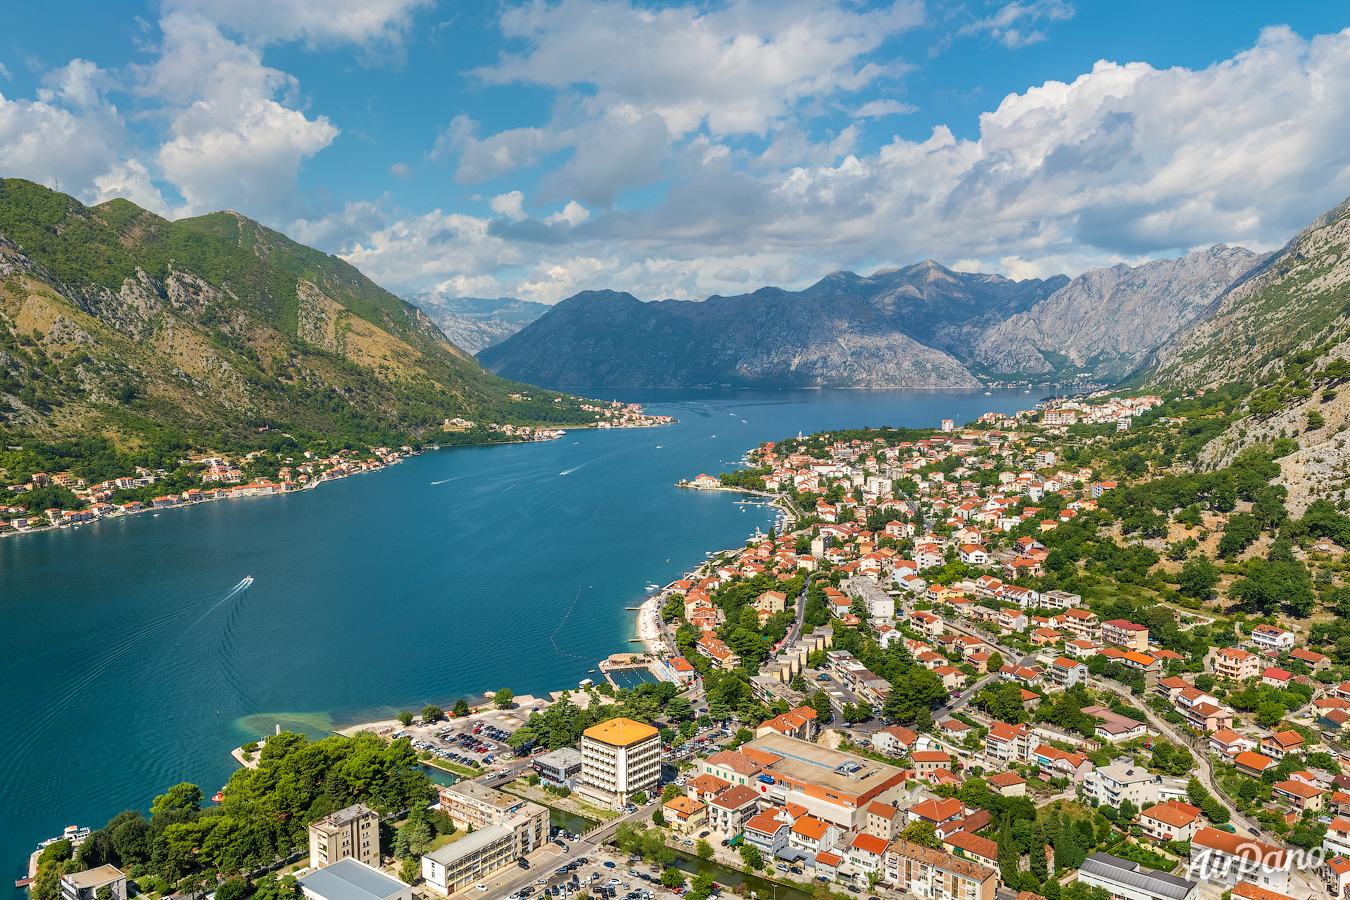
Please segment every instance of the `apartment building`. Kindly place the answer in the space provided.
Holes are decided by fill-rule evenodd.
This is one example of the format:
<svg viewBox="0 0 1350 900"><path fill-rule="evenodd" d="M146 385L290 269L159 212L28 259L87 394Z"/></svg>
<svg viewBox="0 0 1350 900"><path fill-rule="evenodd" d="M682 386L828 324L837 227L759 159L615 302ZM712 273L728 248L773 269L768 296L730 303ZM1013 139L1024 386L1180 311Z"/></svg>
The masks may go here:
<svg viewBox="0 0 1350 900"><path fill-rule="evenodd" d="M1244 681L1259 674L1262 667L1260 656L1237 648L1226 648L1216 651L1215 658L1215 672L1219 677L1237 681Z"/></svg>
<svg viewBox="0 0 1350 900"><path fill-rule="evenodd" d="M653 791L659 783L661 767L660 755L662 746L657 728L622 717L590 727L583 732L580 747L583 759L581 794L608 804L621 805L636 793Z"/></svg>
<svg viewBox="0 0 1350 900"><path fill-rule="evenodd" d="M1026 762L1031 749L1031 729L1024 723L1013 725L1001 722L992 722L986 737L986 755L1005 765L1015 762Z"/></svg>
<svg viewBox="0 0 1350 900"><path fill-rule="evenodd" d="M367 865L379 867L379 815L363 804L355 804L321 818L308 826L311 868L318 869L348 858L353 858Z"/></svg>
<svg viewBox="0 0 1350 900"><path fill-rule="evenodd" d="M1052 683L1066 689L1073 687L1087 678L1088 674L1088 668L1086 664L1077 660L1062 656L1055 659L1050 665L1047 671L1048 676Z"/></svg>
<svg viewBox="0 0 1350 900"><path fill-rule="evenodd" d="M1191 871L1202 875L1211 883L1233 887L1243 881L1269 890L1287 894L1290 876L1287 856L1284 850L1251 838L1201 826L1192 838L1190 858Z"/></svg>
<svg viewBox="0 0 1350 900"><path fill-rule="evenodd" d="M995 869L902 839L891 843L883 857L884 880L896 889L929 900L994 900L998 876Z"/></svg>
<svg viewBox="0 0 1350 900"><path fill-rule="evenodd" d="M1162 777L1148 772L1142 767L1136 767L1132 764L1122 763L1099 768L1088 774L1084 781L1084 792L1087 797L1096 797L1099 803L1118 808L1124 799L1129 799L1138 809L1145 803L1158 801Z"/></svg>
<svg viewBox="0 0 1350 900"><path fill-rule="evenodd" d="M1121 619L1106 622L1102 624L1101 639L1104 644L1123 647L1139 653L1148 653L1148 627Z"/></svg>
<svg viewBox="0 0 1350 900"><path fill-rule="evenodd" d="M1294 633L1276 626L1263 624L1255 627L1252 634L1253 643L1262 650L1268 650L1276 652L1292 649L1295 637Z"/></svg>
<svg viewBox="0 0 1350 900"><path fill-rule="evenodd" d="M61 900L95 900L100 889L107 887L111 893L113 900L127 900L127 883L125 873L110 864L105 864L85 871L61 874L60 879Z"/></svg>

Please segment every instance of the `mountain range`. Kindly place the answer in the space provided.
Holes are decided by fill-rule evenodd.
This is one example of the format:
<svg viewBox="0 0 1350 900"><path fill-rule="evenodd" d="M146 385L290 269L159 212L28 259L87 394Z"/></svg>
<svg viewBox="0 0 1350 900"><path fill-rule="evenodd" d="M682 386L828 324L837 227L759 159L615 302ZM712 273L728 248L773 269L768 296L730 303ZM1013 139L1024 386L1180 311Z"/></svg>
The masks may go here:
<svg viewBox="0 0 1350 900"><path fill-rule="evenodd" d="M723 385L769 387L973 387L990 380L1116 380L1138 367L1154 349L1205 312L1219 295L1261 261L1248 250L1220 245L1180 258L1091 270L1073 279L1063 276L1015 281L996 275L956 272L931 260L865 277L840 270L799 292L767 287L748 294L695 301L666 300L644 303L626 292L586 291L564 300L505 340L477 352L486 368L504 377L554 388Z"/></svg>
<svg viewBox="0 0 1350 900"><path fill-rule="evenodd" d="M486 372L472 356L453 344L425 313L374 284L352 266L230 211L171 222L120 198L89 208L70 197L21 179L0 179L0 422L19 432L56 438L87 433L119 434L128 444L167 425L182 434L241 439L275 426L339 440L391 441L435 429L450 416L501 422L576 423L592 420L576 399L533 390L528 402L512 398L522 388Z"/></svg>
<svg viewBox="0 0 1350 900"><path fill-rule="evenodd" d="M454 344L473 354L503 341L546 313L550 307L546 304L509 298L486 299L480 298L450 297L438 292L423 292L405 296L404 299L421 309L434 321Z"/></svg>

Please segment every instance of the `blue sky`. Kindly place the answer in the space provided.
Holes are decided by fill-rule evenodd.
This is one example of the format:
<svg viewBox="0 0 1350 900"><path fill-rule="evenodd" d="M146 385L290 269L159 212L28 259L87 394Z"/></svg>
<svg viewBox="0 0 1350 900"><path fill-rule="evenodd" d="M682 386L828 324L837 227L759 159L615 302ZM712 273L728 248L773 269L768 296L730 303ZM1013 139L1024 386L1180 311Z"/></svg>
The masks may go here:
<svg viewBox="0 0 1350 900"><path fill-rule="evenodd" d="M741 293L769 283L798 288L839 267L864 272L932 257L952 267L1024 278L1178 254L1224 242L1268 250L1350 193L1350 11L1341 3L1073 3L1066 0L655 3L624 0L476 4L431 0L166 0L162 3L51 0L9 8L0 46L0 174L57 185L90 204L121 195L171 218L230 207L349 260L394 291L520 297L552 303L581 289L612 287L649 299Z"/></svg>

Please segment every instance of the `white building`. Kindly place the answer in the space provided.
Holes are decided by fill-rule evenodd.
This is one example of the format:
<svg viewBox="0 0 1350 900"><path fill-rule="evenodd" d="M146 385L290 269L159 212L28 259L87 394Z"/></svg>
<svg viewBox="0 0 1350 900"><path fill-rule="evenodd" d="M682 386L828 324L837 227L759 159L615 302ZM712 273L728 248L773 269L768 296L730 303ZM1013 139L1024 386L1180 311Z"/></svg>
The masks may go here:
<svg viewBox="0 0 1350 900"><path fill-rule="evenodd" d="M351 900L358 897L364 900L412 900L412 887L399 881L352 857L348 857L296 879L305 900Z"/></svg>
<svg viewBox="0 0 1350 900"><path fill-rule="evenodd" d="M651 793L659 783L661 767L661 744L658 729L623 717L619 717L584 730L580 745L583 761L581 793L608 804L621 805L638 792Z"/></svg>
<svg viewBox="0 0 1350 900"><path fill-rule="evenodd" d="M1102 853L1094 853L1085 860L1079 870L1078 880L1091 887L1101 887L1109 891L1112 897L1121 900L1196 900L1199 894L1199 883L1166 873L1145 868L1138 863Z"/></svg>
<svg viewBox="0 0 1350 900"><path fill-rule="evenodd" d="M1099 768L1088 774L1083 784L1086 797L1096 797L1099 802L1118 809L1123 799L1129 799L1138 809L1146 802L1159 802L1159 793L1162 777L1148 772L1141 766L1137 767L1132 764L1115 764Z"/></svg>

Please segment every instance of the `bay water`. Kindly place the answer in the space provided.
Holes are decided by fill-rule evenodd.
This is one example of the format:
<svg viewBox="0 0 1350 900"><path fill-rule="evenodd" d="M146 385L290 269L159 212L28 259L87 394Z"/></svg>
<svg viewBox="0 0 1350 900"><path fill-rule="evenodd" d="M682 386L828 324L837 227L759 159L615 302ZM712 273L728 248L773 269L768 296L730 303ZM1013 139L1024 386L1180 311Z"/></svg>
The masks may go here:
<svg viewBox="0 0 1350 900"><path fill-rule="evenodd" d="M673 426L626 430L576 430L551 442L431 451L395 466L288 496L224 501L100 522L82 528L0 538L0 717L11 735L0 758L0 857L18 879L35 844L73 823L97 828L124 808L149 808L154 795L183 780L198 783L210 797L235 768L228 750L280 727L319 738L335 728L507 687L519 695L574 687L605 656L635 647L635 613L648 583L665 584L704 561L706 551L738 546L758 527L767 530L775 511L728 493L675 489L676 480L728 470L756 443L829 428L880 426L936 427L943 417L966 423L985 411L1013 412L1039 395L1017 392L605 390L599 396L636 403L681 420Z"/></svg>

